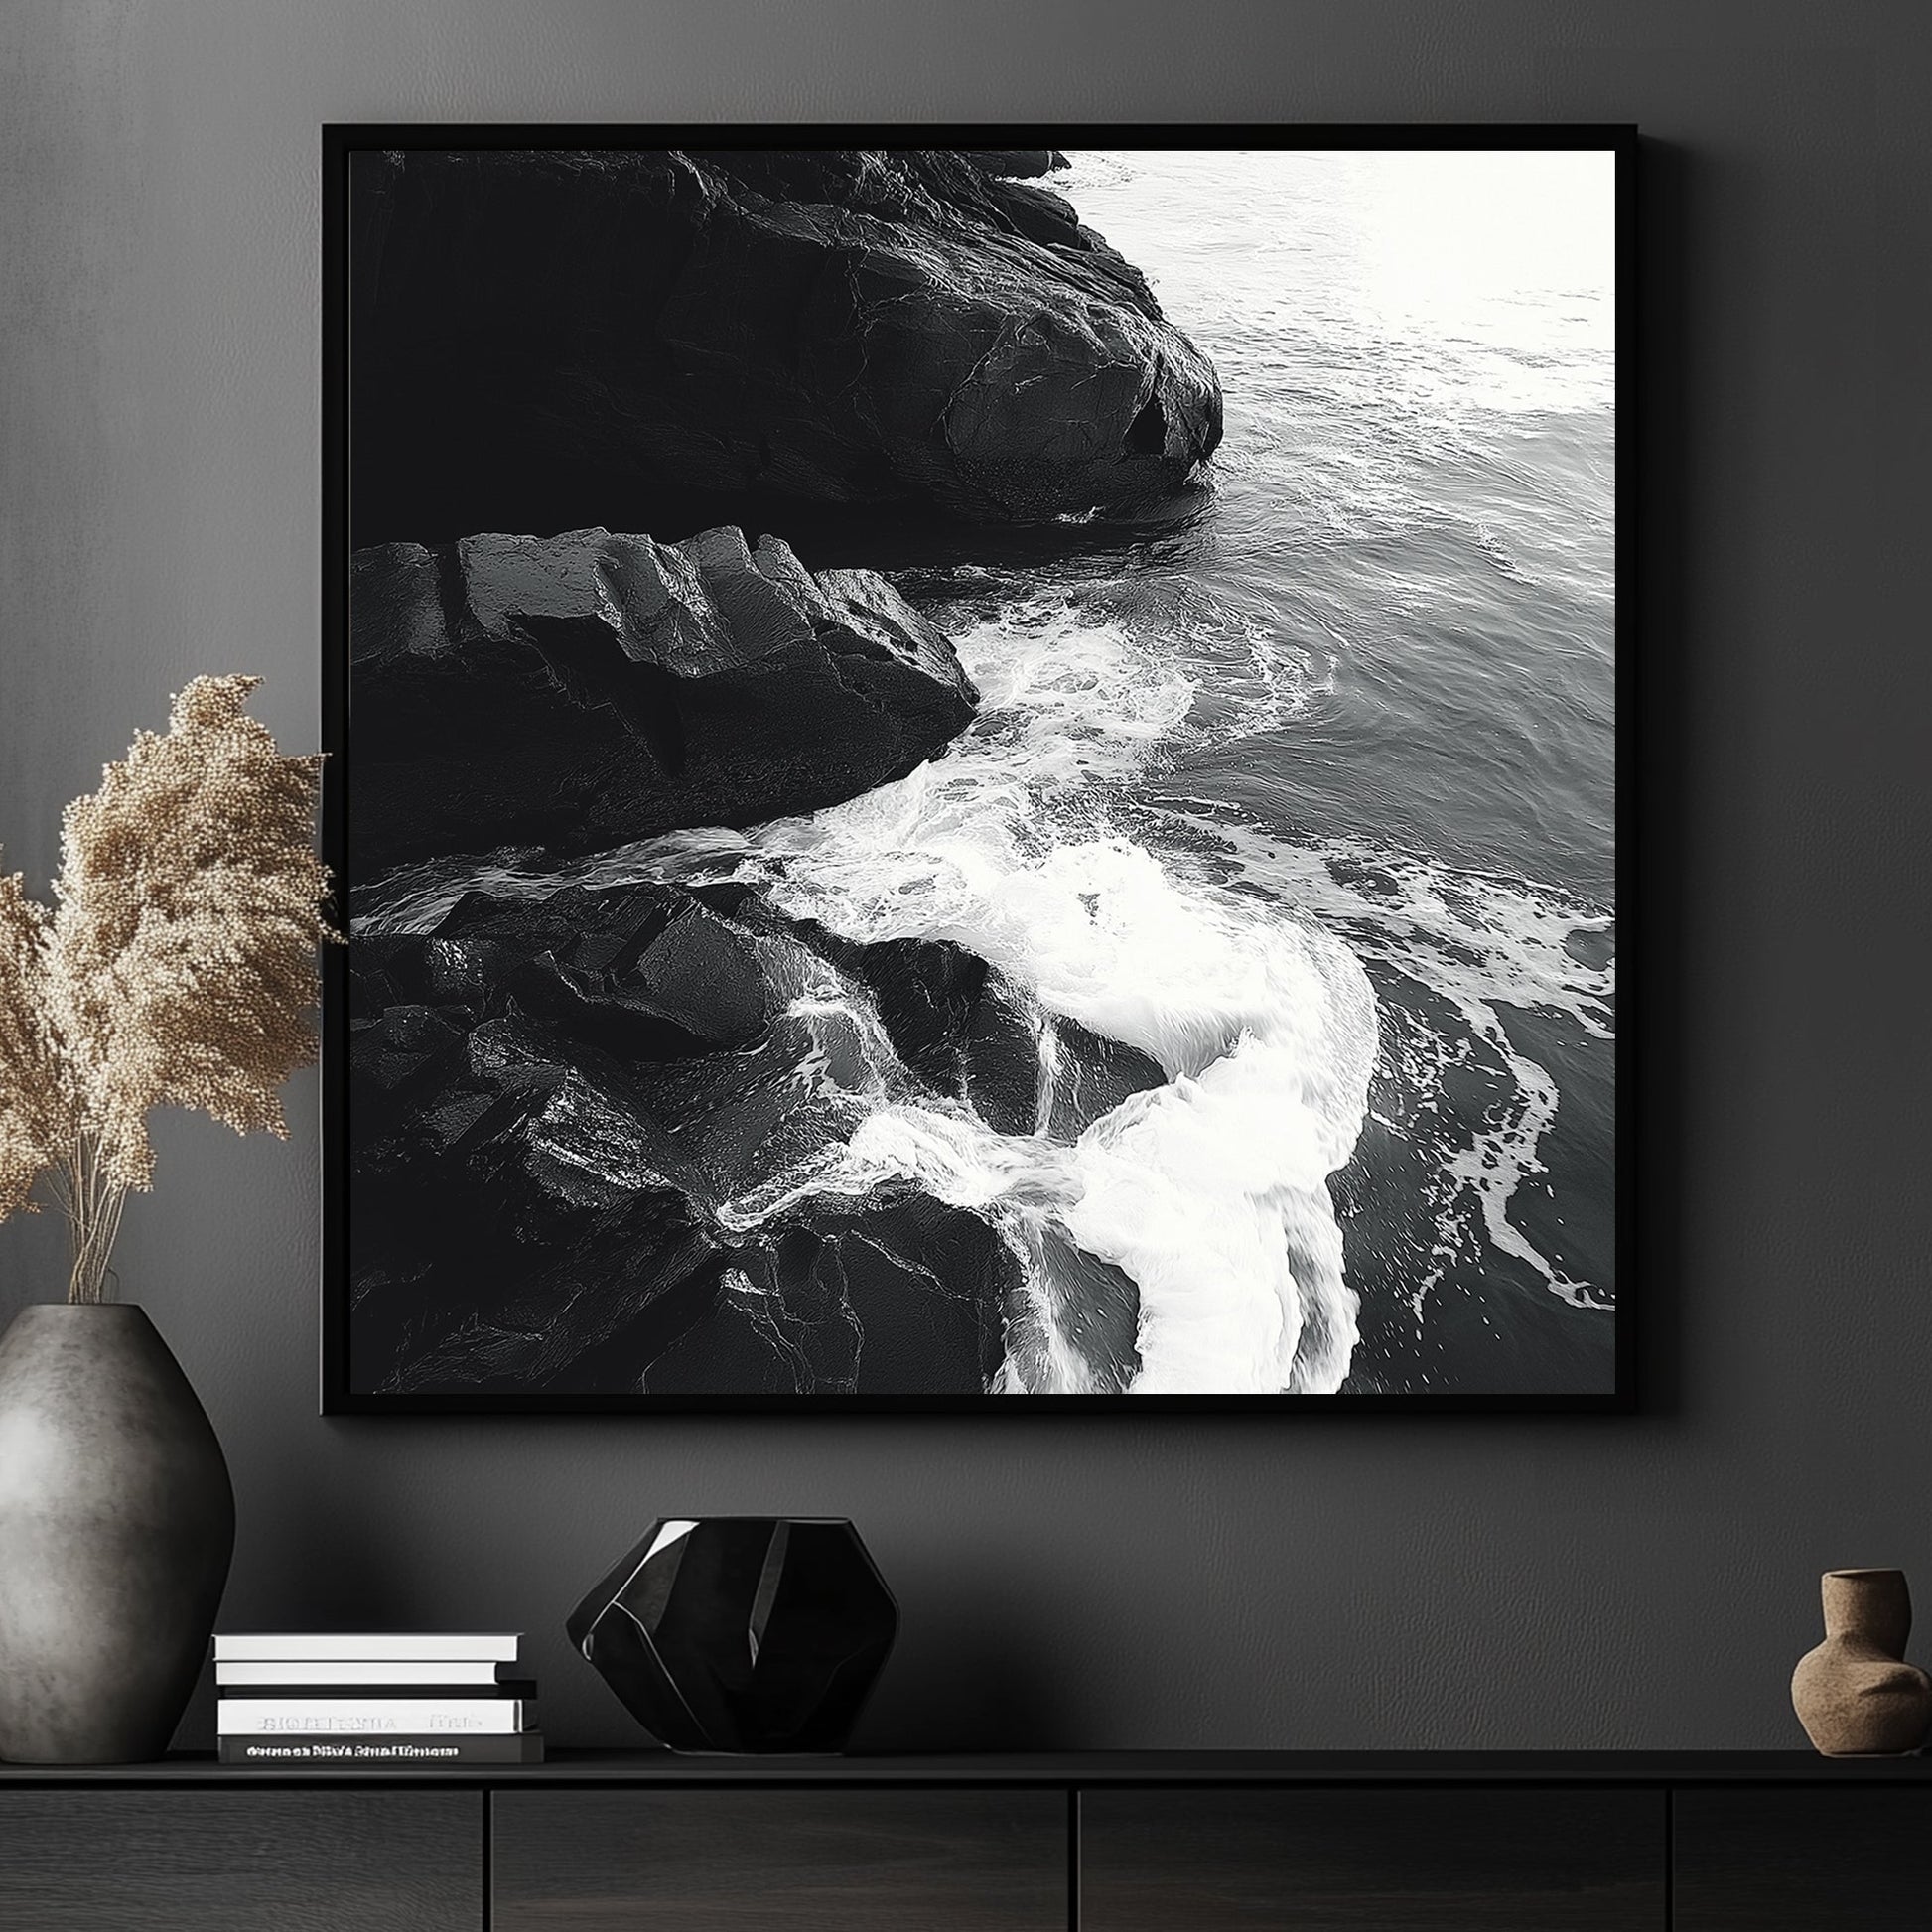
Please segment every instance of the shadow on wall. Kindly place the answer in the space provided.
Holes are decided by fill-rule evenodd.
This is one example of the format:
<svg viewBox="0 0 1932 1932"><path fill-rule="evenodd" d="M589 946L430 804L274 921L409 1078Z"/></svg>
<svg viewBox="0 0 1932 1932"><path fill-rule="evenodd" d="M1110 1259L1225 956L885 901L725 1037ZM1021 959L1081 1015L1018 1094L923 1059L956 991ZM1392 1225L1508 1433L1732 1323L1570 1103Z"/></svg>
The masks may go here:
<svg viewBox="0 0 1932 1932"><path fill-rule="evenodd" d="M1041 1643L1039 1616L1014 1588L1010 1575L998 1587L977 1592L966 1587L948 1592L944 1608L923 1601L918 1619L902 1623L900 1643L862 1725L860 1747L869 1750L969 1751L1061 1749L1080 1730L1066 1687L1066 1658L1060 1645ZM920 1695L907 1698L904 1689L913 1685Z"/></svg>
<svg viewBox="0 0 1932 1932"><path fill-rule="evenodd" d="M1688 866L1683 830L1696 820L1688 794L1687 722L1698 708L1686 687L1697 674L1684 617L1695 559L1682 534L1690 525L1687 422L1694 385L1686 291L1690 238L1697 229L1697 171L1685 149L1644 138L1638 156L1639 292L1633 385L1638 399L1634 443L1626 440L1620 454L1619 529L1636 536L1637 595L1619 611L1620 704L1626 741L1618 780L1637 783L1637 850L1621 854L1625 925L1636 918L1636 944L1622 950L1636 965L1619 983L1619 1035L1633 1041L1621 1071L1636 1078L1620 1092L1619 1166L1635 1193L1641 1252L1628 1278L1637 1282L1639 1403L1647 1414L1677 1414L1682 1401L1683 1013L1687 969Z"/></svg>

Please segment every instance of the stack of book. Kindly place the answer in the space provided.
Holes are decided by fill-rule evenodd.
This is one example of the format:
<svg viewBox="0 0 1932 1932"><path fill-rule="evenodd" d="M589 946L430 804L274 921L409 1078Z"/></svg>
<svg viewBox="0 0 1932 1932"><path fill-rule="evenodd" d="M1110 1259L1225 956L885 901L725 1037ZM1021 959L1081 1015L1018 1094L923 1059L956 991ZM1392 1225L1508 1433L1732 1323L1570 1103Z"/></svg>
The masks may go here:
<svg viewBox="0 0 1932 1932"><path fill-rule="evenodd" d="M519 1637L513 1634L232 1634L213 1638L220 1761L269 1767L391 1764L534 1763L543 1760L533 1681L515 1675Z"/></svg>

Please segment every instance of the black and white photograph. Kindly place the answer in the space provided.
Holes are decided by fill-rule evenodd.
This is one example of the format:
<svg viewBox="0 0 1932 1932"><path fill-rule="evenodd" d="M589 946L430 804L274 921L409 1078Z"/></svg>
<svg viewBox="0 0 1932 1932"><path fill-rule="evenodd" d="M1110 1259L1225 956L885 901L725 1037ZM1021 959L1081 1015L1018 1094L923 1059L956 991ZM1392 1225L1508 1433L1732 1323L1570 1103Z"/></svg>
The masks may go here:
<svg viewBox="0 0 1932 1932"><path fill-rule="evenodd" d="M1631 1393L1616 1252L1632 1208L1617 1157L1618 624L1617 404L1633 151L1626 129L1116 129L1116 143L994 149L874 128L648 146L653 131L332 128L325 167L326 588L334 615L327 816L349 941L331 965L327 1400L335 1408L987 1408L1005 1397L1065 1406L1612 1407Z"/></svg>

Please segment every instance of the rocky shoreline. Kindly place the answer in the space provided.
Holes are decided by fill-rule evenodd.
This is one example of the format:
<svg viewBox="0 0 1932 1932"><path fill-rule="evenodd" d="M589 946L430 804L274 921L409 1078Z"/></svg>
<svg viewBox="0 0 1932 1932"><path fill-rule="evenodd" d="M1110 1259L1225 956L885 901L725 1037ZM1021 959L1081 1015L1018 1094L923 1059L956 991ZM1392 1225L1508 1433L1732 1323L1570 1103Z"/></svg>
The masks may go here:
<svg viewBox="0 0 1932 1932"><path fill-rule="evenodd" d="M470 894L427 933L362 935L355 949L350 1072L356 1127L357 1242L381 1260L356 1275L358 1374L397 1394L501 1388L595 1389L614 1360L643 1393L683 1391L685 1365L732 1363L733 1387L760 1393L981 1393L1032 1318L1016 1257L983 1218L901 1186L817 1195L767 1217L759 1198L834 1164L869 1101L897 1094L955 1101L1001 1133L1067 1145L1093 1120L1165 1076L1147 1056L1050 1015L964 948L931 943L855 944L777 914L750 888L636 885L603 892L567 887L535 902ZM1098 1386L1123 1386L1135 1367L1131 1297L1122 1293L1115 1320L1094 1319L1076 1341ZM1072 1250L1042 1260L1071 1281L1081 1265Z"/></svg>
<svg viewBox="0 0 1932 1932"><path fill-rule="evenodd" d="M985 1394L1040 1349L1043 1312L1095 1391L1125 1390L1139 1366L1133 1281L1047 1231L1024 1257L987 1217L897 1182L784 1194L797 1175L833 1172L867 1108L903 1092L1051 1150L1165 1075L1149 1056L1051 1014L979 957L950 942L858 943L780 913L749 886L637 883L520 897L470 891L424 930L358 929L351 968L352 1385L392 1393ZM1211 365L1164 319L1143 278L1035 177L1062 162L1048 153L407 155L357 185L358 462L401 466L387 486L431 502L475 446L433 432L485 373L490 462L564 466L572 454L695 487L823 502L914 505L972 521L1031 521L1122 507L1186 485L1220 440L1220 393ZM354 876L509 846L569 857L692 828L751 826L851 801L946 754L980 704L951 640L872 570L805 570L782 539L723 525L674 542L598 528L363 547L350 564Z"/></svg>
<svg viewBox="0 0 1932 1932"><path fill-rule="evenodd" d="M356 552L350 571L352 665L357 707L356 783L350 835L364 873L441 852L539 844L566 856L690 826L750 824L841 802L902 774L938 752L971 722L979 699L948 638L916 613L882 576L862 569L807 573L782 541L723 527L674 543L593 529L547 539L485 533L434 551L402 543Z"/></svg>

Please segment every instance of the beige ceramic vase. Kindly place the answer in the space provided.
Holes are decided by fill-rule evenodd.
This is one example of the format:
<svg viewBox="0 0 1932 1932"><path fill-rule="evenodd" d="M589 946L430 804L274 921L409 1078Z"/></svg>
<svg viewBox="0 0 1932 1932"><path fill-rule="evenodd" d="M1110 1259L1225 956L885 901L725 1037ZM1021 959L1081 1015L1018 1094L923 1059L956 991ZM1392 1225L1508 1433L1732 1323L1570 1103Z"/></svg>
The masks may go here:
<svg viewBox="0 0 1932 1932"><path fill-rule="evenodd" d="M1904 1573L1896 1570L1868 1569L1827 1572L1822 1580L1826 1640L1797 1664L1792 1683L1793 1706L1816 1749L1828 1756L1899 1755L1920 1749L1932 1728L1932 1678L1902 1660L1911 1625L1911 1605Z"/></svg>

